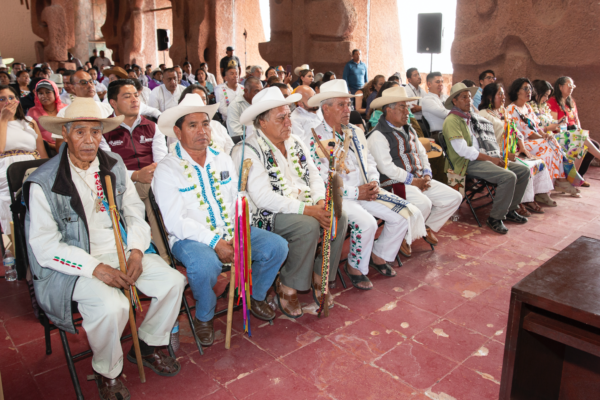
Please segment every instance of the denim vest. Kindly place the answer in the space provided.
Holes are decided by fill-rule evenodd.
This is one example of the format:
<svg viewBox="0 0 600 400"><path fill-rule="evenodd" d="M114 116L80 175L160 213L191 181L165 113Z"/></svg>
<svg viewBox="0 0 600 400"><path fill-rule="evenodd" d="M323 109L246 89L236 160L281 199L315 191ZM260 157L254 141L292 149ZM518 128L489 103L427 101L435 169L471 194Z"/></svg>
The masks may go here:
<svg viewBox="0 0 600 400"><path fill-rule="evenodd" d="M35 172L30 175L23 185L23 199L27 208L25 219L25 230L30 269L32 274L35 293L37 301L48 317L57 327L71 333L77 333L72 316L72 296L78 276L64 274L49 268L39 265L29 243L30 216L29 207L29 196L31 183L38 184L42 189L50 206L51 211L62 237L62 242L83 249L89 253L90 247L87 220L79 194L72 180L66 144L62 144L59 154L38 168ZM114 153L107 153L99 149L97 155L100 166L99 176L106 194L106 176L110 176L113 183L113 192L118 211L122 213L122 200L126 187L126 181L127 177L126 168L120 156ZM127 222L122 218L123 225Z"/></svg>

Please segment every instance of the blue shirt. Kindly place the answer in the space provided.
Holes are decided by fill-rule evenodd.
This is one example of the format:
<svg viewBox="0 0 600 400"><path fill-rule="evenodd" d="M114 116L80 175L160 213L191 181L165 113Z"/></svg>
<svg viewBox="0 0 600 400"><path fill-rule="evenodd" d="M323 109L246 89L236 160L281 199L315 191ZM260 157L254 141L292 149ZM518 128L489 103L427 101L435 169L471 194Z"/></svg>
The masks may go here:
<svg viewBox="0 0 600 400"><path fill-rule="evenodd" d="M363 87L368 81L366 64L361 61L357 64L351 59L346 65L343 72L343 78L347 83L350 90L357 90Z"/></svg>
<svg viewBox="0 0 600 400"><path fill-rule="evenodd" d="M472 102L475 109L478 109L482 99L482 89L483 88L479 87L476 93L473 98Z"/></svg>

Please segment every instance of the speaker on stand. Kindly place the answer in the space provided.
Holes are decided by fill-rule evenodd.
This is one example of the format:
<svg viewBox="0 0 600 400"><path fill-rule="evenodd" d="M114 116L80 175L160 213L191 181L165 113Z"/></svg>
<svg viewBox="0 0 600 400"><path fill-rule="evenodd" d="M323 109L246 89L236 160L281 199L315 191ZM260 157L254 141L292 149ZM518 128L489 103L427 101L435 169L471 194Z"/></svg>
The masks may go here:
<svg viewBox="0 0 600 400"><path fill-rule="evenodd" d="M442 13L419 13L418 16L417 53L427 53L431 54L430 72L432 72L432 67L433 53L438 54L442 52Z"/></svg>
<svg viewBox="0 0 600 400"><path fill-rule="evenodd" d="M157 29L157 50L159 51L163 51L163 64L166 64L166 60L165 62L166 57L164 51L168 50L170 47L169 34L169 30L165 29Z"/></svg>

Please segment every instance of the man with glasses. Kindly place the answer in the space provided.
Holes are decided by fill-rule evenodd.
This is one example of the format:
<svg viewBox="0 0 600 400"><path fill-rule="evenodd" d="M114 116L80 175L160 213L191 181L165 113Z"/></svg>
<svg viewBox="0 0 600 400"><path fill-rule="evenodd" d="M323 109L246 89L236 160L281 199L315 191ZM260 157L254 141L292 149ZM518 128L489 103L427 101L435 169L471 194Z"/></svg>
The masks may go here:
<svg viewBox="0 0 600 400"><path fill-rule="evenodd" d="M441 133L444 121L449 112L444 106L444 102L447 98L447 96L443 94L444 82L441 72L433 72L428 74L426 80L427 81L428 93L421 99L422 113L429 125L431 136L432 138L436 139Z"/></svg>
<svg viewBox="0 0 600 400"><path fill-rule="evenodd" d="M69 76L70 87L72 91L71 96L71 101L74 101L77 97L92 98L97 101L102 113L102 118L107 118L113 114L113 109L109 104L100 102L100 101L96 94L96 85L90 74L82 70L80 70ZM64 117L65 113L68 108L68 106L59 111L57 115L59 117ZM101 145L101 149L111 151L107 149Z"/></svg>
<svg viewBox="0 0 600 400"><path fill-rule="evenodd" d="M473 98L473 105L475 109L478 109L479 105L481 102L482 92L484 87L491 83L495 82L496 80L495 74L493 70L484 70L479 76L479 87L476 93Z"/></svg>

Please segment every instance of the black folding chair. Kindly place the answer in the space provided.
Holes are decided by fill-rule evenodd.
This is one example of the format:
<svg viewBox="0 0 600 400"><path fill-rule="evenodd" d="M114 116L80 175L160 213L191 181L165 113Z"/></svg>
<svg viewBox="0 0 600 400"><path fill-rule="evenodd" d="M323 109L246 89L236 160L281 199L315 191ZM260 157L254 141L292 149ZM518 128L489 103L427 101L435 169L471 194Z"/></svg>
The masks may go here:
<svg viewBox="0 0 600 400"><path fill-rule="evenodd" d="M475 210L485 207L493 203L495 190L496 185L476 176L470 175L465 176L465 186L464 184L465 195L462 201L467 203L476 221L480 227L482 226L476 213ZM451 169L454 169L453 164L447 156L447 146L443 135L438 135L439 143L442 149ZM488 202L473 207L473 202L487 199L488 198L492 199Z"/></svg>

